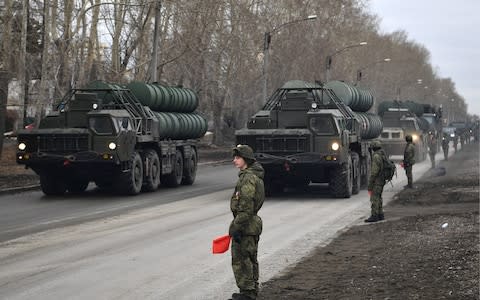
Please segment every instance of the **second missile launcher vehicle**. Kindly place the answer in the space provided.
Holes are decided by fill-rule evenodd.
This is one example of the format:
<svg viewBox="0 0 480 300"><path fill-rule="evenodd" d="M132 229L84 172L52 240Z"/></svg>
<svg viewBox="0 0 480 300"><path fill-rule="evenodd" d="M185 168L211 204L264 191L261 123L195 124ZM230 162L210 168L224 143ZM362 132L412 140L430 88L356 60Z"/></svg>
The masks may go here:
<svg viewBox="0 0 480 300"><path fill-rule="evenodd" d="M267 195L282 191L285 186L304 187L311 183L328 183L332 194L336 197L349 197L367 185L370 172L371 156L369 149L371 140L377 137L382 132L382 124L379 116L365 112L373 105L373 97L368 91L359 89L339 81L333 81L324 85L296 80L287 82L272 95L262 109L249 120L246 128L236 131L236 141L240 144L247 144L253 148L256 158L265 169L265 177L264 181Z"/></svg>

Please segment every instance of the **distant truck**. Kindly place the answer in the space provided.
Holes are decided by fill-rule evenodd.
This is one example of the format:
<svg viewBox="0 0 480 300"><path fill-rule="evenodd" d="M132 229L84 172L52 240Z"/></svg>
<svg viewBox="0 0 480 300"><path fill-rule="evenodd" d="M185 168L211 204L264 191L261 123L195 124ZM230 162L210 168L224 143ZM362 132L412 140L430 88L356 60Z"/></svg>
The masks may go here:
<svg viewBox="0 0 480 300"><path fill-rule="evenodd" d="M405 143L405 135L411 135L416 149L416 161L422 161L427 158L428 150L428 135L434 135L437 139L437 141L441 141L443 132L441 119L442 115L441 109L428 104L421 104L411 101L382 101L378 107L378 114L382 117L383 125L383 130L380 139L388 155L392 158L402 159ZM437 142L437 151L440 151L441 142Z"/></svg>
<svg viewBox="0 0 480 300"><path fill-rule="evenodd" d="M304 188L311 183L328 183L333 196L346 198L358 193L361 188L366 188L370 174L371 156L369 149L371 139L375 138L382 132L382 123L377 115L366 113L373 104L373 97L369 91L357 88L339 81L333 81L324 85L297 80L287 82L271 96L263 108L248 121L247 127L236 131L236 141L240 144L247 144L253 148L256 158L265 169L265 177L264 181L267 194L274 194L280 192L287 186Z"/></svg>
<svg viewBox="0 0 480 300"><path fill-rule="evenodd" d="M126 87L100 82L96 82L83 89L72 89L58 105L56 111L42 119L38 128L18 132L18 143L17 162L31 168L39 175L42 191L47 195L61 195L66 192L73 193L82 193L92 181L100 188L125 194L134 195L144 191L154 191L161 183L170 187L193 184L195 180L198 160L196 139L204 135L207 129L207 121L194 111L199 103L195 93L188 89L162 86L138 82L132 83Z"/></svg>

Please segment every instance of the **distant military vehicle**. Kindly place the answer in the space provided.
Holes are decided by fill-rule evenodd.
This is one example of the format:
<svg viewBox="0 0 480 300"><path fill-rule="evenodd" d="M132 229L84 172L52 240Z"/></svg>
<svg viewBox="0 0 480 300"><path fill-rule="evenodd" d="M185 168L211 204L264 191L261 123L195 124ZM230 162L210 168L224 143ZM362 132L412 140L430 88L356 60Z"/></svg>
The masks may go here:
<svg viewBox="0 0 480 300"><path fill-rule="evenodd" d="M324 85L296 80L287 82L272 95L262 109L249 120L246 128L235 131L237 143L247 144L253 148L257 159L265 169L265 186L268 195L282 191L287 186L304 187L311 183L328 183L332 194L336 197L348 197L359 192L361 187L366 187L370 173L371 157L369 150L370 141L382 132L382 123L377 115L366 113L373 104L373 97L369 91L357 88L339 81L333 81Z"/></svg>
<svg viewBox="0 0 480 300"><path fill-rule="evenodd" d="M416 161L422 161L427 157L428 151L428 146L427 139L429 134L434 134L438 141L442 139L441 109L428 104L421 104L411 101L382 101L378 107L378 114L382 117L383 125L383 131L380 138L385 150L390 157L396 156L400 159L403 155L406 135L411 135L416 148Z"/></svg>
<svg viewBox="0 0 480 300"><path fill-rule="evenodd" d="M125 87L99 82L94 82L84 89L72 89L59 104L56 111L42 119L38 128L18 132L18 145L17 162L35 171L40 177L41 188L46 195L60 195L66 192L73 193L83 192L92 180L100 188L132 195L157 189L160 183L172 187L182 184L189 185L194 183L197 167L197 152L196 139L204 135L207 128L206 120L194 112L199 102L193 90L134 82Z"/></svg>

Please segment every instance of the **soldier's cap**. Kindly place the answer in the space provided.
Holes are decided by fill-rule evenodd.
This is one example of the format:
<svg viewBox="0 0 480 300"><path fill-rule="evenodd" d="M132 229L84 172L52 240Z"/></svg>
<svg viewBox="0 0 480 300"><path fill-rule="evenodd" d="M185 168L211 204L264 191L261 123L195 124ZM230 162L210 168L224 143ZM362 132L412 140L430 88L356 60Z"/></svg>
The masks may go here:
<svg viewBox="0 0 480 300"><path fill-rule="evenodd" d="M410 135L406 135L405 138L406 141L412 141L412 136Z"/></svg>
<svg viewBox="0 0 480 300"><path fill-rule="evenodd" d="M238 144L234 149L233 147L232 154L234 156L239 156L245 159L253 160L254 161L255 159L253 151L251 147L247 145Z"/></svg>

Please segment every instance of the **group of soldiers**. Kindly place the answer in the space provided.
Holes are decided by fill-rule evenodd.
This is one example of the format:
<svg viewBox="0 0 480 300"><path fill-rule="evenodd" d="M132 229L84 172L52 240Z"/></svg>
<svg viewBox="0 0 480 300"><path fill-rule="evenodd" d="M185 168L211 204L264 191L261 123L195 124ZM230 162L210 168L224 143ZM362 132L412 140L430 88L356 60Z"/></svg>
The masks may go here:
<svg viewBox="0 0 480 300"><path fill-rule="evenodd" d="M451 139L452 141L455 152L459 151L458 150L458 144L460 139L460 144L461 150L465 144L469 144L471 141L471 133L468 129L462 132L456 131L452 140L447 133L443 133L441 143L441 147L443 151L445 161L448 161L449 145ZM434 133L430 132L428 136L428 151L431 163L432 168L435 168L435 157L438 147L437 143L438 143L436 135Z"/></svg>
<svg viewBox="0 0 480 300"><path fill-rule="evenodd" d="M229 234L232 238L232 267L235 279L240 292L232 294L232 300L247 300L256 299L259 289L259 270L257 255L259 238L262 231L262 220L257 214L263 204L265 197L264 182L263 184L264 171L262 167L255 159L253 151L248 145L239 145L233 149L233 163L240 171L238 180L230 202L233 219L229 228ZM368 184L368 189L371 205L371 216L364 222L375 222L384 220L382 193L386 181L384 169L388 157L379 141L373 141L370 147L372 155L371 172ZM404 188L414 189L412 170L415 160L415 147L411 134L405 137L406 142L402 164L408 181ZM435 156L438 146L435 134L430 134L428 138L429 154L433 169L435 167ZM445 160L448 160L449 136L443 135L441 145L444 152ZM460 136L461 147L469 138ZM455 150L457 143L454 139Z"/></svg>

